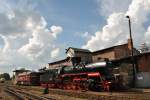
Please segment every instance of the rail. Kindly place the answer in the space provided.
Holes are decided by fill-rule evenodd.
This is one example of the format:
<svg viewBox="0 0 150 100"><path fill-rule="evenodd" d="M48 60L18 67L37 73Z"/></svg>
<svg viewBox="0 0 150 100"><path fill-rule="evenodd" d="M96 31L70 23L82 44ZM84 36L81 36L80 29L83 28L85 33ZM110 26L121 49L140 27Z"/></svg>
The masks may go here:
<svg viewBox="0 0 150 100"><path fill-rule="evenodd" d="M25 99L30 100L55 100L55 99L48 97L43 96L41 95L37 95L27 92L16 89L8 87L6 87L5 90L5 92L9 93L14 96L19 100L27 100Z"/></svg>
<svg viewBox="0 0 150 100"><path fill-rule="evenodd" d="M65 90L55 89L49 89L49 93L55 95L55 94L60 95L71 97L84 99L93 100L144 100L142 99L147 100L149 100L150 94L150 93L145 93L139 92L141 93L137 92L139 93L133 92L109 92L111 93L103 92L98 92L84 91L86 92L80 91ZM17 88L15 89L22 91L20 90L24 90L29 91L27 90L41 91L41 89L36 87L37 88L33 87L18 87L18 88L14 86L14 88ZM45 98L43 99L35 99L38 100L56 100L56 97L55 99L51 98L50 99L48 95L42 96L44 95L40 96L41 97ZM28 95L27 93L26 95L30 96L30 94Z"/></svg>

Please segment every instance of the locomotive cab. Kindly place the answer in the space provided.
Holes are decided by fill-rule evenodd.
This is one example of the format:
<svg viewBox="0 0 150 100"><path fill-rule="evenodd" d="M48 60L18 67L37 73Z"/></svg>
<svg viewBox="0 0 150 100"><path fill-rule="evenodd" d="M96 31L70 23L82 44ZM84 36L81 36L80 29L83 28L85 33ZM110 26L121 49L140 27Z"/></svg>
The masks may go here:
<svg viewBox="0 0 150 100"><path fill-rule="evenodd" d="M62 84L64 84L64 86L69 85L67 86L72 87L72 85L76 85L78 87L91 90L97 91L102 90L109 90L105 88L107 87L108 89L108 85L110 85L113 79L113 75L111 73L111 69L110 71L111 67L110 68L111 64L112 63L104 62L98 62L96 63L95 63L84 66L76 65L78 66L63 66L61 71L61 75L60 75L62 78Z"/></svg>
<svg viewBox="0 0 150 100"><path fill-rule="evenodd" d="M109 91L109 89L111 86L111 84L114 79L113 75L111 71L112 63L110 62L98 62L96 63L90 64L85 66L87 70L88 74L89 72L88 79L89 89L92 90L97 90L95 91L99 90L97 91L101 90L99 91L104 90Z"/></svg>

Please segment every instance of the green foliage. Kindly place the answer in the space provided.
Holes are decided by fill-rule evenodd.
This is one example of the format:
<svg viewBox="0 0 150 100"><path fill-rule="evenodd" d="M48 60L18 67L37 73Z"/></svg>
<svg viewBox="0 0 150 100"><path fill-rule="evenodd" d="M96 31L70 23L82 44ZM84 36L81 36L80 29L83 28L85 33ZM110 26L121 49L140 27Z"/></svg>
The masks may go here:
<svg viewBox="0 0 150 100"><path fill-rule="evenodd" d="M4 74L0 74L0 78L4 78L6 80L10 80L10 75L7 73L2 73Z"/></svg>

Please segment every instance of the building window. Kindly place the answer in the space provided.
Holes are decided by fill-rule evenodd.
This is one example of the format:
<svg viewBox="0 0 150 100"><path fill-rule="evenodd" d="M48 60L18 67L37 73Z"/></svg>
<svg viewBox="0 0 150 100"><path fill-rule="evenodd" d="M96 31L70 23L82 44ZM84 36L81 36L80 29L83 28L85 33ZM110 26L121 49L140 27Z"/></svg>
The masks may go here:
<svg viewBox="0 0 150 100"><path fill-rule="evenodd" d="M101 60L101 57L98 57L97 60Z"/></svg>

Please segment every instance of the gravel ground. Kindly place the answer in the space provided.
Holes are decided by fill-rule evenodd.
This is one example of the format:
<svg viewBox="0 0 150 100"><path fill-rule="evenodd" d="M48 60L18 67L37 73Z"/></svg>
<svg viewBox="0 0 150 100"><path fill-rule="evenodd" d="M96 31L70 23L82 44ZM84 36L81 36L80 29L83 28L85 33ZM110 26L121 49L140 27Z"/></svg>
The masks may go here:
<svg viewBox="0 0 150 100"><path fill-rule="evenodd" d="M40 92L39 90L30 88L29 86L25 88L23 85L23 89L20 85L19 87L16 88L23 91L27 91L33 94L40 95L45 97L49 97L54 99L57 100L88 100L88 99L76 97L68 96L67 95L55 94L50 92L47 94L43 94L43 88L41 88Z"/></svg>
<svg viewBox="0 0 150 100"><path fill-rule="evenodd" d="M79 98L71 97L66 95L52 94L53 93L45 94L41 93L43 92L35 91L31 90L30 92L41 95L46 97L50 97L57 100L86 100L88 99Z"/></svg>
<svg viewBox="0 0 150 100"><path fill-rule="evenodd" d="M49 89L49 94L45 94L44 96L55 98L57 100L68 100L66 99L71 100L88 100L86 99L91 100L150 100L150 92L144 93L146 92L114 92L110 93L106 92L97 92L85 91L87 92L79 91L66 90L56 89ZM42 87L34 86L14 86L14 87L23 89L24 90L36 93L36 94L43 95L42 92L43 94L43 89Z"/></svg>
<svg viewBox="0 0 150 100"><path fill-rule="evenodd" d="M14 98L5 92L4 91L4 84L0 83L0 100L15 100L15 98Z"/></svg>
<svg viewBox="0 0 150 100"><path fill-rule="evenodd" d="M141 92L114 92L110 93L106 92L94 92L88 91L84 92L78 91L67 90L53 89L49 89L49 94L47 95L52 96L58 96L56 95L60 96L60 98L64 96L64 98L67 97L73 97L73 99L71 100L75 100L79 99L79 98L91 100L95 99L98 100L96 99L104 100L102 99L111 100L113 99L114 100L150 100L150 91L149 93ZM40 91L40 92L44 89L40 87L28 87L33 90ZM66 99L61 99L64 100ZM76 97L77 99L75 99ZM111 97L112 99L110 99Z"/></svg>

